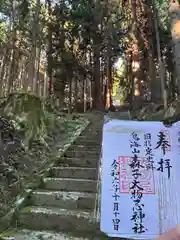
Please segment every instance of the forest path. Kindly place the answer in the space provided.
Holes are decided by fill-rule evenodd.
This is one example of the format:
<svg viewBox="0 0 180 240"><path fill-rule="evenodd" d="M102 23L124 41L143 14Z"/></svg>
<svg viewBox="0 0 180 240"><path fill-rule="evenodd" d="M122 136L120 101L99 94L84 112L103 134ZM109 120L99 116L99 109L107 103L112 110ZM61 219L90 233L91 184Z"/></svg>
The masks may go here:
<svg viewBox="0 0 180 240"><path fill-rule="evenodd" d="M88 114L87 116L91 122L89 126L85 130L68 149L63 156L54 167L50 170L48 175L42 179L42 184L38 188L33 190L29 198L27 206L20 210L15 220L16 228L7 230L2 236L6 239L29 240L47 239L56 240L68 240L72 239L76 240L87 239L104 239L104 237L99 235L99 224L94 219L94 212L96 207L97 201L98 188L97 187L99 167L99 163L101 156L102 130L104 119L104 114L96 112ZM128 119L128 112L108 114L112 117L116 115L122 119Z"/></svg>

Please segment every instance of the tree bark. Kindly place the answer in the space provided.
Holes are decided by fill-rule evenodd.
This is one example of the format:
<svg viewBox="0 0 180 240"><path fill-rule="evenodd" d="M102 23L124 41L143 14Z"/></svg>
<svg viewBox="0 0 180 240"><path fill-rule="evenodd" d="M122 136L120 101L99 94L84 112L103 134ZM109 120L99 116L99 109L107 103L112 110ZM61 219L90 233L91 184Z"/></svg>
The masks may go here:
<svg viewBox="0 0 180 240"><path fill-rule="evenodd" d="M155 102L160 99L160 95L158 85L157 87L156 74L156 68L154 60L154 54L153 37L154 28L153 23L153 14L151 9L152 3L152 1L151 0L147 0L146 3L147 16L148 20L147 24L148 24L147 42L148 61L148 66L149 72L148 70L149 76L149 89L151 93L151 100Z"/></svg>
<svg viewBox="0 0 180 240"><path fill-rule="evenodd" d="M33 23L32 41L32 48L31 65L31 74L32 90L35 94L37 91L37 84L38 78L37 80L38 75L37 72L37 68L39 60L38 58L39 52L39 42L37 42L41 39L39 39L40 31L39 21L40 7L40 0L36 0L36 8Z"/></svg>
<svg viewBox="0 0 180 240"><path fill-rule="evenodd" d="M93 101L93 105L94 109L99 110L103 110L104 108L102 98L101 84L100 77L100 50L99 41L96 40L94 43L93 49L94 65L94 82Z"/></svg>
<svg viewBox="0 0 180 240"><path fill-rule="evenodd" d="M175 66L177 82L178 91L180 94L180 4L178 0L170 0L169 5L169 13L171 21L171 29L172 41L173 51Z"/></svg>
<svg viewBox="0 0 180 240"><path fill-rule="evenodd" d="M112 104L111 105L112 101L111 98L112 82L112 68L111 55L111 51L109 46L108 45L107 58L107 81L106 88L107 86L106 93L106 102L105 109L108 110L110 109Z"/></svg>
<svg viewBox="0 0 180 240"><path fill-rule="evenodd" d="M132 6L132 10L133 28L133 35L132 52L132 68L133 94L133 110L136 110L140 108L142 103L141 94L141 72L140 51L140 45L139 38L138 34L139 34L138 30L137 15L136 13L137 9L137 4L136 0L132 0L131 4Z"/></svg>
<svg viewBox="0 0 180 240"><path fill-rule="evenodd" d="M52 64L53 59L52 58L52 12L51 1L49 0L47 1L48 5L48 12L49 16L48 31L48 50L47 55L48 69L49 85L49 96L51 95L52 89L52 77L53 73Z"/></svg>
<svg viewBox="0 0 180 240"><path fill-rule="evenodd" d="M159 72L161 83L161 93L164 105L165 110L167 107L167 93L165 87L165 72L164 65L162 61L161 51L160 44L160 40L158 28L158 17L155 7L154 10L154 16L155 16L154 20L155 26L156 40L157 50L158 58L159 68Z"/></svg>

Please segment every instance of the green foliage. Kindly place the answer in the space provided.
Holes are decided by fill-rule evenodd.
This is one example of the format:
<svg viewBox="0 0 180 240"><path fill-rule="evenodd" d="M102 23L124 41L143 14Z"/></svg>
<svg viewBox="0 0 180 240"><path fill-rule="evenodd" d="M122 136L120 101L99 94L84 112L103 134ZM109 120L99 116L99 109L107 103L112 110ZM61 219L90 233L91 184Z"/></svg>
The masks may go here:
<svg viewBox="0 0 180 240"><path fill-rule="evenodd" d="M158 19L158 27L160 38L160 43L162 52L167 52L168 54L166 55L170 55L169 51L170 52L171 51L170 48L171 44L169 43L171 42L170 23L168 11L169 5L169 1L167 0L161 1L163 0L156 0L155 3L155 7L157 11ZM167 58L169 56L166 56L166 57ZM168 48L168 52L167 51Z"/></svg>
<svg viewBox="0 0 180 240"><path fill-rule="evenodd" d="M4 42L5 40L5 25L3 21L1 21L0 24L0 43Z"/></svg>
<svg viewBox="0 0 180 240"><path fill-rule="evenodd" d="M159 25L161 29L164 29L164 31L168 31L170 28L169 18L168 14L169 0L156 0L155 2L155 6L157 10L159 21Z"/></svg>
<svg viewBox="0 0 180 240"><path fill-rule="evenodd" d="M118 99L123 103L125 99L126 99L129 92L129 84L127 80L126 71L126 61L125 63L124 59L120 58L119 65L115 69L113 75L113 80L112 95L113 99Z"/></svg>

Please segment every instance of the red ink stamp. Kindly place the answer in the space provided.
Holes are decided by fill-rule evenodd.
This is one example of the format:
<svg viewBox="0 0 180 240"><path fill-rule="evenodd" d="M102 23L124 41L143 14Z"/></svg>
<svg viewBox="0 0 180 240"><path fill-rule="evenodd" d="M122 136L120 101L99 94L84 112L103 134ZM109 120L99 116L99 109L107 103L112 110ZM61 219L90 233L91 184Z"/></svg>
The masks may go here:
<svg viewBox="0 0 180 240"><path fill-rule="evenodd" d="M124 156L120 156L118 157L119 169L119 179L120 189L120 193L129 194L131 194L131 190L130 187L132 183L133 179L131 166L130 168L129 164L132 162L133 158L133 157ZM140 168L140 171L141 175L138 179L140 183L139 186L144 189L142 190L141 193L146 194L155 194L155 187L154 178L154 174L152 169L147 169L147 162L146 158L144 158L140 157L139 159L142 166L144 166L144 168Z"/></svg>

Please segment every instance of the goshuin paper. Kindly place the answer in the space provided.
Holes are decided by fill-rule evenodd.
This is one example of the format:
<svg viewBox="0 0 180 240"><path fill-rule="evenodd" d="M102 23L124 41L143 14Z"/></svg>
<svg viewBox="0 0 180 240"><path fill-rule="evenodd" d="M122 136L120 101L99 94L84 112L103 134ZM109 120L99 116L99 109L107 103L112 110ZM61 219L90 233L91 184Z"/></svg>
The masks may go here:
<svg viewBox="0 0 180 240"><path fill-rule="evenodd" d="M152 239L163 233L180 222L180 193L177 186L180 179L180 121L169 128L165 127L162 122L143 122L129 121L111 120L104 124L103 128L102 167L102 188L101 211L101 231L112 237L119 237L141 239Z"/></svg>

